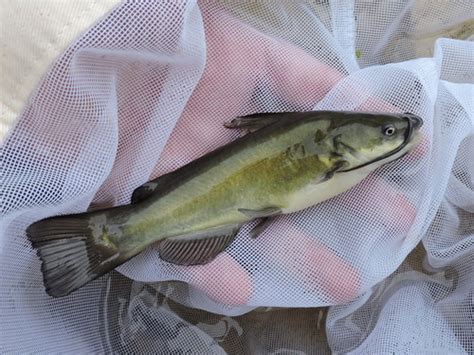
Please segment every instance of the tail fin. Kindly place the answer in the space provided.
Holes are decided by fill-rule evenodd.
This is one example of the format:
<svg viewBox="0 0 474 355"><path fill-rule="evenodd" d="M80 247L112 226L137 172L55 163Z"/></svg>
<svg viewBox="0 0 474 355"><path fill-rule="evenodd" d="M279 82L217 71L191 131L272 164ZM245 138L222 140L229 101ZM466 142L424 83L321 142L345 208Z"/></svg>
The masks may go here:
<svg viewBox="0 0 474 355"><path fill-rule="evenodd" d="M118 248L109 239L110 230L105 223L105 216L93 220L90 213L47 218L34 223L27 228L27 235L42 262L42 270L46 291L50 296L57 297L65 296L89 282L109 272L127 260L120 256Z"/></svg>

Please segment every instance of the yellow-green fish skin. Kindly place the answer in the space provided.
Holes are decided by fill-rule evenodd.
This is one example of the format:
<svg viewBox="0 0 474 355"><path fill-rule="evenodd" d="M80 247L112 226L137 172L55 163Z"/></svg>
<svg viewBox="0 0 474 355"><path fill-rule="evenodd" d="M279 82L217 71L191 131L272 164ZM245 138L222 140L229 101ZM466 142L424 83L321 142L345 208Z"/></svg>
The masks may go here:
<svg viewBox="0 0 474 355"><path fill-rule="evenodd" d="M305 145L301 143L306 135L307 125L302 125L279 135L273 135L257 145L261 149L254 149L255 145L240 149L215 166L198 175L193 179L183 184L146 208L136 220L130 220L139 234L150 234L166 237L189 233L198 230L203 230L220 225L243 223L251 219L237 210L241 208L259 210L272 206L283 208L288 207L288 197L292 192L318 180L327 171L333 161L340 158L319 154L304 154ZM319 125L326 125L322 120Z"/></svg>
<svg viewBox="0 0 474 355"><path fill-rule="evenodd" d="M377 156L393 150L404 141L403 131L408 125L406 120L398 116L389 115L324 112L310 114L290 120L282 120L248 135L222 148L212 156L171 173L177 180L168 182L162 188L158 187L153 197L134 206L133 212L124 227L122 237L115 242L127 248L141 249L154 242L170 237L189 234L219 226L243 223L252 220L238 209L261 210L270 207L278 207L285 213L296 211L322 201L348 189L364 178L372 170L365 168L351 173L339 174L326 182L322 182L329 171L339 162L345 160L357 163L344 145L335 146L334 137L340 135L349 146L357 145L354 149L365 153L362 158L373 159L367 152L371 152ZM380 133L380 127L389 123L396 125L400 133L387 141ZM180 180L180 174L188 177Z"/></svg>

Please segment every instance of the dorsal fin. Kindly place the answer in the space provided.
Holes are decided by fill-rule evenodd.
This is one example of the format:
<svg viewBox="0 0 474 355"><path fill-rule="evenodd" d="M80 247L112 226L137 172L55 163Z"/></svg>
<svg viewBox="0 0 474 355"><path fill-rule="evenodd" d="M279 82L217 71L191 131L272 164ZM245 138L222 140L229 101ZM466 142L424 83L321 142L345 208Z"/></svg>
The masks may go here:
<svg viewBox="0 0 474 355"><path fill-rule="evenodd" d="M258 113L244 116L240 116L233 119L229 122L225 122L224 125L226 128L233 129L246 129L252 132L281 120L290 118L294 116L295 112L269 112L265 113Z"/></svg>

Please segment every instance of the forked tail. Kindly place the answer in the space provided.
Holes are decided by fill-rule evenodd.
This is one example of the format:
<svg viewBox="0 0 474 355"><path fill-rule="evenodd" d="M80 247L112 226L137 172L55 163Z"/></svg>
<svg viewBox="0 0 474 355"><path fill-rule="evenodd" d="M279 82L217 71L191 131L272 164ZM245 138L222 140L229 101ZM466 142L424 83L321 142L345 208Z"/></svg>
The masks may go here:
<svg viewBox="0 0 474 355"><path fill-rule="evenodd" d="M109 224L105 215L96 212L71 215L48 218L34 223L27 228L27 235L42 262L42 270L46 292L53 297L65 296L89 282L109 272L130 258L122 255L118 247L111 240L117 233L121 233L121 227Z"/></svg>

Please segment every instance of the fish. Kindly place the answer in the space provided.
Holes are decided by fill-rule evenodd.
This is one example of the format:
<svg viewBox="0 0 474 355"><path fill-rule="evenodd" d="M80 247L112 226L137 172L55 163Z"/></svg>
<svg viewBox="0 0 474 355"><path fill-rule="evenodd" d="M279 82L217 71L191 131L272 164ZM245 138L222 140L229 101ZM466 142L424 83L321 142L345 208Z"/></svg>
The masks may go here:
<svg viewBox="0 0 474 355"><path fill-rule="evenodd" d="M157 246L161 260L170 263L189 266L209 263L230 245L243 225L254 220L259 220L249 235L256 239L268 226L274 217L299 211L322 202L350 189L379 167L401 157L411 150L420 140L421 117L412 114L330 111L309 111L305 112L278 112L260 113L238 117L224 124L225 128L246 130L246 134L171 172L145 183L134 190L129 204L81 213L51 217L33 223L26 230L26 234L42 263L41 268L46 292L53 297L63 297L121 265L152 245Z"/></svg>

